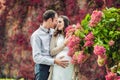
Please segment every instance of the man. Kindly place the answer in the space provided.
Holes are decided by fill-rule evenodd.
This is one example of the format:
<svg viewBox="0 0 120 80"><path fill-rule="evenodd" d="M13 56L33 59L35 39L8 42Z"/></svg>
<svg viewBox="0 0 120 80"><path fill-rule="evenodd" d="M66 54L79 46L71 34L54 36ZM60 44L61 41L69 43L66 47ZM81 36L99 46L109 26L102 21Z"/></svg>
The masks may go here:
<svg viewBox="0 0 120 80"><path fill-rule="evenodd" d="M50 52L49 48L50 46L50 42L51 36L53 32L51 28L55 28L56 24L57 24L57 20L58 16L56 12L53 10L47 10L43 15L43 23L32 35L30 40L32 48L32 53L34 62L36 63L35 66L35 80L47 80L49 73L50 64L51 65L56 64L62 66L62 67L66 67L68 63L68 61L66 60L61 59L63 58L59 59L54 59L51 57L49 52Z"/></svg>

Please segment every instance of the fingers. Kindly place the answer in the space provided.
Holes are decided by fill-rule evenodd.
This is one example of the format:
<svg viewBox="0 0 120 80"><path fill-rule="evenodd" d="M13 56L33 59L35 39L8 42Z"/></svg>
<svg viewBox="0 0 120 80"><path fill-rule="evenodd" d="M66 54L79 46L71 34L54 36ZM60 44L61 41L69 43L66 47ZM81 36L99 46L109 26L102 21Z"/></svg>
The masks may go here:
<svg viewBox="0 0 120 80"><path fill-rule="evenodd" d="M62 59L66 56L61 56L60 59Z"/></svg>
<svg viewBox="0 0 120 80"><path fill-rule="evenodd" d="M68 43L68 39L65 39L64 44L67 45Z"/></svg>
<svg viewBox="0 0 120 80"><path fill-rule="evenodd" d="M71 37L71 35L69 35L66 39L72 38Z"/></svg>
<svg viewBox="0 0 120 80"><path fill-rule="evenodd" d="M67 60L62 60L63 63L69 63L69 61Z"/></svg>
<svg viewBox="0 0 120 80"><path fill-rule="evenodd" d="M67 60L61 60L60 65L61 67L65 68L69 65L69 61Z"/></svg>
<svg viewBox="0 0 120 80"><path fill-rule="evenodd" d="M69 65L69 61L68 60L64 60L63 57L65 56L62 56L61 59L59 58L56 59L55 57L55 64L56 64L64 68L65 68Z"/></svg>
<svg viewBox="0 0 120 80"><path fill-rule="evenodd" d="M68 67L69 63L67 62L63 62L59 64L61 65L60 66L64 68Z"/></svg>
<svg viewBox="0 0 120 80"><path fill-rule="evenodd" d="M68 67L68 62L67 64L63 63L64 64L59 65L64 68Z"/></svg>

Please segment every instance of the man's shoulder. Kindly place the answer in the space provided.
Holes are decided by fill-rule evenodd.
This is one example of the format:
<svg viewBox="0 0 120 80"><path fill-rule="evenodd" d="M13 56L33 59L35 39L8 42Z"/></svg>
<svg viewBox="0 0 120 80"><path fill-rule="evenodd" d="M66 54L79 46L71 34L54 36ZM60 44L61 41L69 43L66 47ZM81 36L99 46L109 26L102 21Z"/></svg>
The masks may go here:
<svg viewBox="0 0 120 80"><path fill-rule="evenodd" d="M39 36L41 32L37 29L38 30L36 30L32 33L31 37L38 36Z"/></svg>
<svg viewBox="0 0 120 80"><path fill-rule="evenodd" d="M38 29L34 31L32 35L39 35L43 33L43 32L39 27Z"/></svg>

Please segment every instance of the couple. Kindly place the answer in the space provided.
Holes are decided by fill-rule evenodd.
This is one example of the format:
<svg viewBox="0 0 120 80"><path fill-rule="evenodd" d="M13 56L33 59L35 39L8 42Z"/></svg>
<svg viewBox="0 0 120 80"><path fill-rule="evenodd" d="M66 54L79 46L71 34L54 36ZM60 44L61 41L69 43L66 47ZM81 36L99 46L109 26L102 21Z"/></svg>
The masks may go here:
<svg viewBox="0 0 120 80"><path fill-rule="evenodd" d="M43 15L43 23L32 35L30 40L32 48L32 51L33 59L35 63L35 80L68 80L72 80L73 66L70 62L71 58L72 57L67 56L68 51L68 47L66 47L67 43L67 39L65 37L65 29L69 24L69 19L65 16L59 16L58 18L58 14L53 10L47 10ZM48 78L49 76L49 79Z"/></svg>

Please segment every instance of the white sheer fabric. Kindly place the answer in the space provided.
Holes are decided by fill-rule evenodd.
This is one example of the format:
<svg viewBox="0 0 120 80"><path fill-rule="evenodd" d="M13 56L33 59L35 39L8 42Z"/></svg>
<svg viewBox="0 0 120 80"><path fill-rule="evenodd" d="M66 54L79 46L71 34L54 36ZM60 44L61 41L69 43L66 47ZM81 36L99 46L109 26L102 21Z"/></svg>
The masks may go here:
<svg viewBox="0 0 120 80"><path fill-rule="evenodd" d="M55 64L53 69L53 73L52 80L72 80L73 68L73 66L70 61L70 64L67 66L69 67L63 68L62 67ZM64 51L62 51L56 55L56 58L61 58L59 57L64 56L64 59L71 61L71 57L67 55L69 49L67 48L69 47L66 47L62 50ZM61 35L60 35L57 42L57 46L61 45L61 43L62 45L64 41L64 37Z"/></svg>

